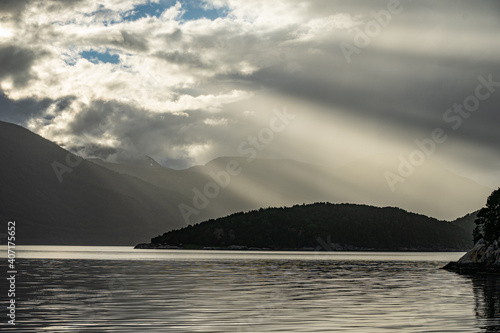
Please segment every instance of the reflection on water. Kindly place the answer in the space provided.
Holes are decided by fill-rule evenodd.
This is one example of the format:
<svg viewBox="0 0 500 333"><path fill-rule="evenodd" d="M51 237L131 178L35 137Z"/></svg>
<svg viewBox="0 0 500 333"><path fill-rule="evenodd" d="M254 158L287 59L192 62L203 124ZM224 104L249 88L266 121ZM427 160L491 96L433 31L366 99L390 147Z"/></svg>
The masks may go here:
<svg viewBox="0 0 500 333"><path fill-rule="evenodd" d="M445 262L417 261L358 260L342 260L339 253L335 259L321 260L296 259L291 253L290 258L266 259L235 259L219 258L215 253L212 259L138 260L19 259L17 285L18 323L15 332L276 332L455 332L498 332L499 322L499 302L498 279L485 277L471 278L439 269ZM5 305L6 298L5 285L1 284L0 302ZM0 263L0 270L6 271L5 263Z"/></svg>
<svg viewBox="0 0 500 333"><path fill-rule="evenodd" d="M476 315L478 319L479 325L486 333L500 332L500 276L496 275L480 275L471 277L476 298Z"/></svg>

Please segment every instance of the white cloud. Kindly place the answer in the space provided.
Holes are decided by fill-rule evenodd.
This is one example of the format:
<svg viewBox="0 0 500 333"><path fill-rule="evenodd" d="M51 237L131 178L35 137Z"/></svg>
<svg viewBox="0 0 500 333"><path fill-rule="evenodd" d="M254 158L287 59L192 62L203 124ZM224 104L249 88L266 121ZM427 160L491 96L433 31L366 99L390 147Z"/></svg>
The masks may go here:
<svg viewBox="0 0 500 333"><path fill-rule="evenodd" d="M131 135L127 121L134 118L137 126L155 124L154 117L165 116L169 122L184 124L156 135L155 139L171 136L169 143L164 145L153 143L151 138L140 137L140 141L157 147L157 155L194 161L234 152L224 142L228 136L239 141L241 119L248 121L248 126L259 126L252 122L262 112L276 106L257 102L262 95L271 92L280 98L281 105L295 98L311 106L313 114L320 109L317 105L327 105L331 113L350 117L399 123L389 131L394 141L403 141L404 133L436 118L430 110L440 110L452 101L464 99L459 88L450 89L459 96L441 96L441 102L428 106L407 104L420 90L443 95L440 85L464 84L459 80L468 75L473 77L495 69L500 45L497 41L498 19L463 3L455 9L426 1L431 10L416 2L404 3L405 10L392 21L348 66L339 48L340 41L353 43L354 27L363 28L372 12L386 8L388 2L308 1L277 0L273 1L206 0L201 4L207 9L222 9L228 14L216 19L182 20L187 13L180 2L164 10L160 15L129 20L137 5L161 2L141 0L75 1L13 1L8 12L0 13L0 46L6 46L4 54L10 69L0 68L0 88L11 101L54 101L43 115L28 121L30 128L50 139L69 145L94 143L118 148L124 138ZM71 132L75 122L92 108L105 102L114 103L116 112L125 107L130 108L126 116L114 118L106 133L80 134ZM119 63L92 62L81 57L81 52L90 50L119 56ZM352 139L351 150L365 151L367 146L360 141ZM54 103L72 96L72 102L59 109ZM346 137L366 138L365 133L354 133ZM462 21L462 12L469 12L467 22ZM376 141L378 147L391 146L381 141ZM315 132L311 137L320 140ZM343 154L341 147L335 150Z"/></svg>
<svg viewBox="0 0 500 333"><path fill-rule="evenodd" d="M12 29L6 26L0 26L0 41L2 40L6 40L10 39L13 35L13 33Z"/></svg>

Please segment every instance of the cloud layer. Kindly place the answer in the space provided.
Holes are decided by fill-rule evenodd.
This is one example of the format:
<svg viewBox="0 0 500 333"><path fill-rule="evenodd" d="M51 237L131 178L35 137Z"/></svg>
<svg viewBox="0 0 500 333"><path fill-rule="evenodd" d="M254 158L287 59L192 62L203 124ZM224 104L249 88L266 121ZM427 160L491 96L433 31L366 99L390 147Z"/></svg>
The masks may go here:
<svg viewBox="0 0 500 333"><path fill-rule="evenodd" d="M414 149L414 140L427 138L436 126L445 129L450 138L434 156L453 170L493 187L500 185L500 160L498 156L500 87L455 131L443 119L443 113L475 92L480 75L500 82L499 4L494 1L469 2L465 1L294 1L290 0L264 1L209 0L201 2L148 1L144 0L108 1L43 1L13 0L0 2L0 119L19 123L83 156L117 160L149 155L171 167L186 167L225 155L236 155L238 144L267 125L274 108L287 108L298 120L261 152L262 157L280 157L331 165L341 165L358 158L388 152L407 155ZM345 45L354 50L346 58Z"/></svg>

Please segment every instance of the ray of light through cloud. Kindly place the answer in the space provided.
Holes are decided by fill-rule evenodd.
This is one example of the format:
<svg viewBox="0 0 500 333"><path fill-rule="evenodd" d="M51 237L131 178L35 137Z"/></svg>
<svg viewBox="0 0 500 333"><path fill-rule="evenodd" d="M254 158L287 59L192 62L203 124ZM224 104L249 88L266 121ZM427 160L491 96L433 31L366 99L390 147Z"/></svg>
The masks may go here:
<svg viewBox="0 0 500 333"><path fill-rule="evenodd" d="M478 78L491 76L495 90L500 79L499 6L495 1L469 2L395 1L260 1L213 0L199 1L146 0L108 1L19 1L2 1L0 8L0 119L18 123L65 147L86 157L97 157L114 161L135 156L150 155L168 167L182 168L205 163L219 156L236 155L235 144L264 126L272 109L285 106L301 118L262 152L263 157L286 158L332 167L340 167L356 160L384 154L407 155L415 148L415 139L426 139L435 127L445 128L450 140L440 146L433 157L451 170L494 189L500 183L498 145L500 138L497 130L500 91L495 92L455 131L442 116L474 91ZM356 49L347 59L342 45L350 45Z"/></svg>

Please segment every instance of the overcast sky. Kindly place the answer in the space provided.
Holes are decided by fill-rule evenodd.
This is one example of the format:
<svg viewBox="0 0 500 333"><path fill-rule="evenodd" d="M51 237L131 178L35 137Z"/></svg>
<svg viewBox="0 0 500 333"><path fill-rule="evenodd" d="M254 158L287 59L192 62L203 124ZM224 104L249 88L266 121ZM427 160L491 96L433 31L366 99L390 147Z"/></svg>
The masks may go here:
<svg viewBox="0 0 500 333"><path fill-rule="evenodd" d="M46 1L10 0L0 2L0 120L20 124L76 153L115 161L149 155L167 167L180 168L203 163L220 156L239 156L241 144L268 127L277 111L291 115L285 128L269 137L258 152L260 157L286 158L338 167L354 160L374 155L391 154L408 156L416 149L415 140L429 139L434 128L442 128L447 137L431 157L452 170L493 188L500 186L500 3L496 1L403 1L398 5L395 1L261 0L154 1L138 0L79 1L75 0ZM447 110L465 101L473 111L457 114Z"/></svg>

